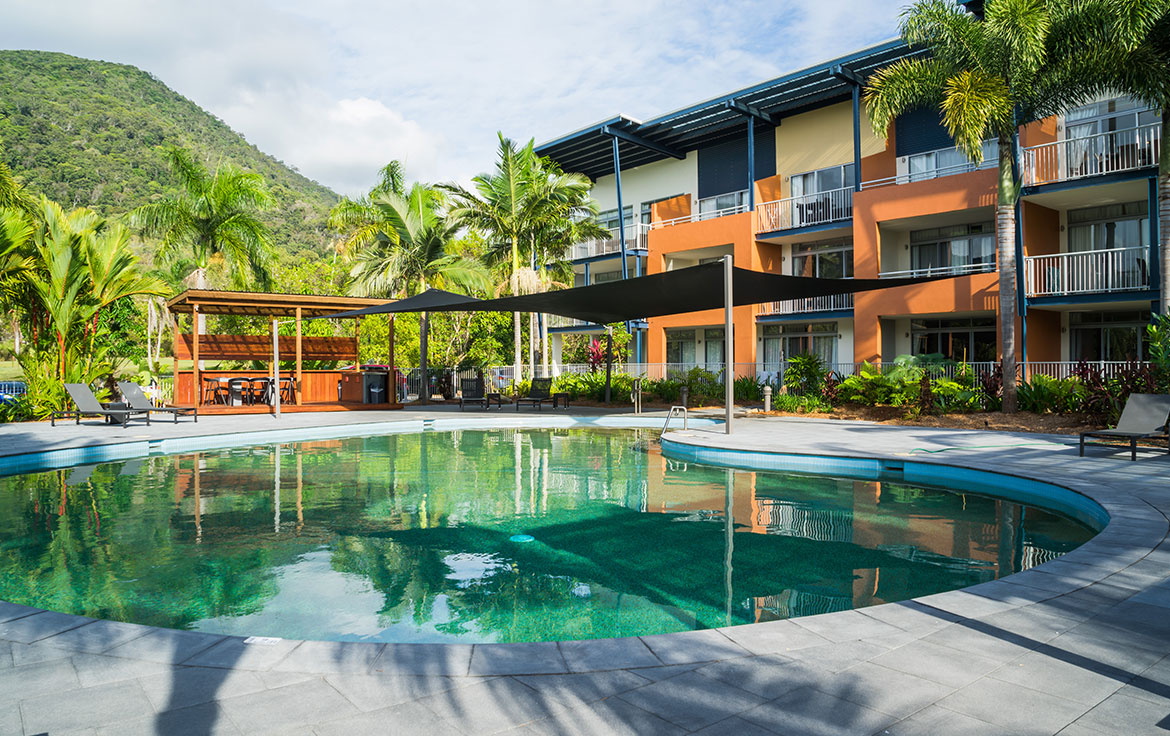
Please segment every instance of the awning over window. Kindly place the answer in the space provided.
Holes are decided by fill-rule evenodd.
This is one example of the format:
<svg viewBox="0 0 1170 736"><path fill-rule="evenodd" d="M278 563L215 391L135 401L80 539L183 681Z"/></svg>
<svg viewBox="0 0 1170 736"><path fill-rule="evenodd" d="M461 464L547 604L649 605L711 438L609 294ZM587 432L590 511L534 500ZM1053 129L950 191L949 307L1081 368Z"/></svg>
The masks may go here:
<svg viewBox="0 0 1170 736"><path fill-rule="evenodd" d="M346 318L383 313L469 311L529 312L552 314L602 324L720 308L724 307L724 267L722 263L711 263L640 277L543 293L482 300L433 289L413 297L376 306L329 315L328 318ZM905 286L946 278L830 279L780 275L735 268L733 272L733 302L738 306Z"/></svg>

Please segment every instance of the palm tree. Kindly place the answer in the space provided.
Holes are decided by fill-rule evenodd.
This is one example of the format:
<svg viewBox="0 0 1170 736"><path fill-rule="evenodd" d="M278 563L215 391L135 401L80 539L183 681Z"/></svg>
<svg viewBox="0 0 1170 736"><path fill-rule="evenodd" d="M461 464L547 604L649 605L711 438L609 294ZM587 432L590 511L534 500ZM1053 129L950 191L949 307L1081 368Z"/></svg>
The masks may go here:
<svg viewBox="0 0 1170 736"><path fill-rule="evenodd" d="M377 238L378 233L393 229L393 226L380 221L381 211L374 203L374 199L385 194L406 195L402 165L397 161L391 161L379 171L379 181L368 193L355 199L343 198L331 209L328 220L329 226L343 235L335 248L335 255L339 253L344 254L370 244Z"/></svg>
<svg viewBox="0 0 1170 736"><path fill-rule="evenodd" d="M455 221L442 215L443 197L439 190L416 182L406 196L392 191L376 192L369 200L369 220L351 222L352 232L372 232L365 247L352 252L351 291L356 294L381 297L410 296L431 287L448 286L470 290L487 288L488 279L482 265L473 259L451 253L451 245L457 238L459 227ZM428 401L428 316L424 311L420 318L420 366L424 388L421 393L421 402Z"/></svg>
<svg viewBox="0 0 1170 736"><path fill-rule="evenodd" d="M8 166L0 161L0 209L15 209L34 216L36 212L36 201L14 176Z"/></svg>
<svg viewBox="0 0 1170 736"><path fill-rule="evenodd" d="M222 258L234 287L243 288L251 281L261 288L271 288L270 262L272 257L269 231L257 214L271 203L271 198L261 176L238 168L229 163L221 163L213 175L186 150L173 146L166 153L167 160L180 185L180 195L141 206L131 213L131 223L145 234L162 238L161 255L167 258L177 257L181 250L188 248L195 267L187 281L196 288L207 288L206 273L213 260Z"/></svg>
<svg viewBox="0 0 1170 736"><path fill-rule="evenodd" d="M488 262L510 266L508 285L513 294L531 293L542 289L541 279L534 266L539 263L563 260L565 248L583 238L604 236L605 232L592 218L598 211L589 197L590 182L585 176L564 173L553 161L535 155L533 139L521 147L500 133L497 164L494 172L473 177L473 191L457 185L445 186L454 194L457 204L450 214L453 218L485 234L489 241ZM521 334L519 313L514 313L514 377L519 381L521 369Z"/></svg>
<svg viewBox="0 0 1170 736"><path fill-rule="evenodd" d="M996 209L996 223L1001 365L1003 373L1003 411L1016 411L1016 227L1015 208L1020 192L1020 177L1014 162L1019 125L1059 113L1085 101L1092 92L1092 83L1084 73L1084 58L1065 42L1072 28L1083 22L1072 0L986 0L981 19L950 0L919 0L902 14L901 34L910 47L924 47L930 54L902 59L872 75L864 95L875 133L883 137L897 116L918 108L937 107L952 139L975 163L982 160L982 141L991 136L998 142L999 158Z"/></svg>
<svg viewBox="0 0 1170 736"><path fill-rule="evenodd" d="M1094 76L1100 91L1124 92L1161 112L1159 155L1158 195L1159 243L1163 281L1160 303L1162 315L1170 314L1170 288L1166 287L1165 280L1170 273L1170 0L1088 0L1078 9L1085 21L1080 34L1070 39L1085 57L1092 60L1089 70Z"/></svg>

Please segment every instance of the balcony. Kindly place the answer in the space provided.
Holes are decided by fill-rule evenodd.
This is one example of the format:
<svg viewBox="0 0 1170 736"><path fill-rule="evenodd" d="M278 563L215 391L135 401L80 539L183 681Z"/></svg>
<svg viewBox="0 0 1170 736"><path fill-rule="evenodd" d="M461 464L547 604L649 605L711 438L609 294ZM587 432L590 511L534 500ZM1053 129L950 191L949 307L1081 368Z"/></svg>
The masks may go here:
<svg viewBox="0 0 1170 736"><path fill-rule="evenodd" d="M739 191L698 200L696 206L691 214L669 219L657 221L651 224L651 229L658 229L688 223L718 218L747 212L747 189Z"/></svg>
<svg viewBox="0 0 1170 736"><path fill-rule="evenodd" d="M854 303L854 293L848 293L787 300L761 304L760 316L802 314L811 313L844 311L853 309Z"/></svg>
<svg viewBox="0 0 1170 736"><path fill-rule="evenodd" d="M576 261L620 253L620 233L618 229L613 229L609 238L587 241L573 245L566 254L566 259ZM641 223L634 223L625 227L627 252L639 250L643 251L647 250L647 236L651 226Z"/></svg>
<svg viewBox="0 0 1170 736"><path fill-rule="evenodd" d="M931 180L938 178L980 170L998 167L998 146L996 140L983 141L982 150L982 160L978 163L971 161L967 154L957 147L950 147L907 156L906 170L894 176L863 182L862 189L866 190L879 187Z"/></svg>
<svg viewBox="0 0 1170 736"><path fill-rule="evenodd" d="M991 261L986 263L973 263L930 267L898 271L884 271L879 273L879 278L920 278L938 276L953 276L992 272L996 270L996 264Z"/></svg>
<svg viewBox="0 0 1170 736"><path fill-rule="evenodd" d="M828 191L786 198L756 205L756 233L764 233L826 224L850 219L852 215L852 205L853 187L847 187Z"/></svg>
<svg viewBox="0 0 1170 736"><path fill-rule="evenodd" d="M1023 184L1029 186L1075 180L1100 175L1124 172L1146 167L1155 167L1159 165L1160 123L1095 135L1063 140L1022 149L1023 165Z"/></svg>
<svg viewBox="0 0 1170 736"><path fill-rule="evenodd" d="M1136 291L1149 289L1148 249L1143 247L1115 249L1033 256L1025 257L1025 292L1028 297L1040 297Z"/></svg>
<svg viewBox="0 0 1170 736"><path fill-rule="evenodd" d="M578 319L566 317L558 315L547 315L549 329L566 328L595 329L601 328L603 326L593 323Z"/></svg>

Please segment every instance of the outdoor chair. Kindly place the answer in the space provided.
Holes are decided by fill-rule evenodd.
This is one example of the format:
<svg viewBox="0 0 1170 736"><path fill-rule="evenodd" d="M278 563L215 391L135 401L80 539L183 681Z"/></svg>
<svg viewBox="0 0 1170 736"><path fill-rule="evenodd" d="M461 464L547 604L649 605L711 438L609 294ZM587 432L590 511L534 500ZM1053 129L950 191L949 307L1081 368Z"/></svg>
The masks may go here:
<svg viewBox="0 0 1170 736"><path fill-rule="evenodd" d="M55 426L56 418L74 418L79 425L82 415L93 416L103 416L108 423L112 421L119 423L125 428L132 417L143 416L149 426L150 422L149 411L132 408L122 404L111 404L103 407L87 384L77 383L66 383L65 387L76 408L74 411L62 411L50 413L51 426Z"/></svg>
<svg viewBox="0 0 1170 736"><path fill-rule="evenodd" d="M171 413L174 417L174 423L177 423L179 416L190 414L197 423L197 407L177 407L155 406L146 395L138 384L130 382L118 382L119 389L125 401L131 409L147 411L147 413L154 412Z"/></svg>
<svg viewBox="0 0 1170 736"><path fill-rule="evenodd" d="M230 378L227 382L228 405L236 405L237 399L240 404L252 404L252 393L250 388L251 382L251 378L238 377Z"/></svg>
<svg viewBox="0 0 1170 736"><path fill-rule="evenodd" d="M271 379L261 377L259 378L250 378L246 379L246 386L243 395L247 404L252 405L257 403L266 404L270 403L269 396L271 392Z"/></svg>
<svg viewBox="0 0 1170 736"><path fill-rule="evenodd" d="M1128 440L1132 460L1136 460L1137 442L1141 439L1161 439L1167 441L1167 452L1170 453L1170 435L1167 428L1170 423L1170 395L1148 394L1131 394L1128 399L1118 422L1116 428L1080 433L1080 456L1084 457L1085 445L1110 446L1107 442L1086 442L1086 437L1119 440Z"/></svg>
<svg viewBox="0 0 1170 736"><path fill-rule="evenodd" d="M551 394L552 378L533 378L528 396L516 399L516 409L518 412L521 404L528 404L536 406L538 409L542 409L543 403L553 403L553 398Z"/></svg>
<svg viewBox="0 0 1170 736"><path fill-rule="evenodd" d="M461 412L466 404L482 404L485 409L490 409L493 402L502 409L502 396L496 392L487 392L483 383L478 379L460 379L460 395L459 399Z"/></svg>
<svg viewBox="0 0 1170 736"><path fill-rule="evenodd" d="M218 378L204 376L202 380L203 402L209 404L213 403L228 404L230 400L229 390L225 382Z"/></svg>

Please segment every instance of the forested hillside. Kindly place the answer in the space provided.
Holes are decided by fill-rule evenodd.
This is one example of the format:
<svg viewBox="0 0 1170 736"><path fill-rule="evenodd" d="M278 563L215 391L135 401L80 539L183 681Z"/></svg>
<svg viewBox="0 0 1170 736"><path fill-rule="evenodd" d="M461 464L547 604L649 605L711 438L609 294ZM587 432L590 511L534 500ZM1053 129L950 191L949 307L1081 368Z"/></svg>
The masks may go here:
<svg viewBox="0 0 1170 736"><path fill-rule="evenodd" d="M273 244L281 254L310 250L323 253L330 239L324 224L337 195L256 148L224 123L149 74L131 66L88 60L49 51L0 51L0 158L35 192L42 193L68 207L88 206L106 215L126 212L175 188L161 151L172 144L188 148L212 167L224 159L264 176L275 203L263 216L273 233Z"/></svg>

